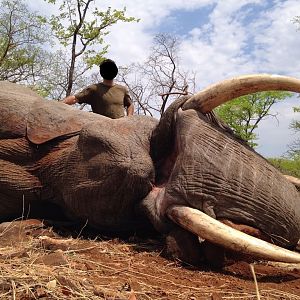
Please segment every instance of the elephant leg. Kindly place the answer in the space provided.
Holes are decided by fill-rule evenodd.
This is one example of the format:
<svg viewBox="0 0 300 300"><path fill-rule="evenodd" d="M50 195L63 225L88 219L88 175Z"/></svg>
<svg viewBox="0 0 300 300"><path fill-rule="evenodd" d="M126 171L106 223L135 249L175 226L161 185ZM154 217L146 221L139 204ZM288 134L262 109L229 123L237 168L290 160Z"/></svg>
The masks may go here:
<svg viewBox="0 0 300 300"><path fill-rule="evenodd" d="M1 173L0 182L0 220L7 219L12 217L17 218L22 216L25 217L29 213L31 204L39 199L39 194L41 189L41 185L40 181L23 167L8 161L0 160L0 175Z"/></svg>

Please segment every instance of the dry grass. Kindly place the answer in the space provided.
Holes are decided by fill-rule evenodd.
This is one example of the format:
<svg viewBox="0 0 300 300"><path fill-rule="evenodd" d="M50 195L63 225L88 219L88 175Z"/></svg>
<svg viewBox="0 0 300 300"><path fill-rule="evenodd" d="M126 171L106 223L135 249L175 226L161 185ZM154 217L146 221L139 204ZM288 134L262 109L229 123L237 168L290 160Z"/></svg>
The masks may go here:
<svg viewBox="0 0 300 300"><path fill-rule="evenodd" d="M287 292L273 285L257 282L256 290L253 280L240 278L235 276L207 271L201 271L184 267L180 263L162 258L160 254L161 245L155 245L156 241L144 241L144 244L131 242L127 243L116 239L108 240L60 239L50 230L32 226L28 228L23 226L7 228L0 233L0 265L1 278L0 283L0 299L20 299L24 300L41 299L126 299L134 300L151 299L257 299L257 290L259 289L260 299L283 299L300 300L300 296L293 291ZM300 283L300 279L295 278L296 282Z"/></svg>

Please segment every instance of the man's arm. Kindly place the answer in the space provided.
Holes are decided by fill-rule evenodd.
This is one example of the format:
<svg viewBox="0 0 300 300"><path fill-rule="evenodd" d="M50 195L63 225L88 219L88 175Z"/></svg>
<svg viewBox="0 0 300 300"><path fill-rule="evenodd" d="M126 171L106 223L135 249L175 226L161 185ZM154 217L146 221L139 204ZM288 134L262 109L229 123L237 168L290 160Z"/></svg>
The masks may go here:
<svg viewBox="0 0 300 300"><path fill-rule="evenodd" d="M78 99L73 95L70 95L63 99L63 101L65 104L72 105L76 103L78 103Z"/></svg>
<svg viewBox="0 0 300 300"><path fill-rule="evenodd" d="M126 112L127 112L127 116L132 116L134 113L134 106L132 102L128 107L127 105Z"/></svg>
<svg viewBox="0 0 300 300"><path fill-rule="evenodd" d="M130 96L128 88L125 88L124 103L125 108L126 110L127 116L132 116L134 113L134 107L133 102Z"/></svg>

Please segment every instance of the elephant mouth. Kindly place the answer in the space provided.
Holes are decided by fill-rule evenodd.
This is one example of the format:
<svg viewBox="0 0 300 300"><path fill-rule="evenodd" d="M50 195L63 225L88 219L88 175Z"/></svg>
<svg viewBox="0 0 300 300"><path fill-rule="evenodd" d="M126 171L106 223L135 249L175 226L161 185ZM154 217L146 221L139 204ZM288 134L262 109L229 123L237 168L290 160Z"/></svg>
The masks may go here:
<svg viewBox="0 0 300 300"><path fill-rule="evenodd" d="M212 243L234 251L250 255L255 258L288 263L300 263L300 253L294 252L275 245L249 235L230 227L211 217L199 210L185 206L178 205L178 200L176 205L170 205L165 212L166 216L174 222L186 230ZM193 109L205 114L210 112L218 106L232 99L251 93L269 90L283 90L295 92L300 92L300 80L288 77L275 75L247 75L227 80L209 87L188 99L181 107L183 111Z"/></svg>

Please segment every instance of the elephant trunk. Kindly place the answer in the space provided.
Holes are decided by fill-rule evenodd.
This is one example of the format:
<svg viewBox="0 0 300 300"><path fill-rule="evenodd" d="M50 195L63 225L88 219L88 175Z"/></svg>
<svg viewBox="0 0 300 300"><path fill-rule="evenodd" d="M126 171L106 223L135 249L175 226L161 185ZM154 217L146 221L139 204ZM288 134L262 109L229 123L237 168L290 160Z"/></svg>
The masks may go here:
<svg viewBox="0 0 300 300"><path fill-rule="evenodd" d="M189 98L182 107L183 110L194 109L206 113L211 111L218 106L228 101L247 94L269 90L282 90L300 93L300 80L298 79L285 76L261 74L254 75L249 75L232 78L210 86Z"/></svg>
<svg viewBox="0 0 300 300"><path fill-rule="evenodd" d="M245 254L261 259L289 263L300 263L300 254L280 247L251 236L230 227L212 218L199 210L183 206L173 205L166 211L169 218L180 226L189 231L210 242L231 250Z"/></svg>

